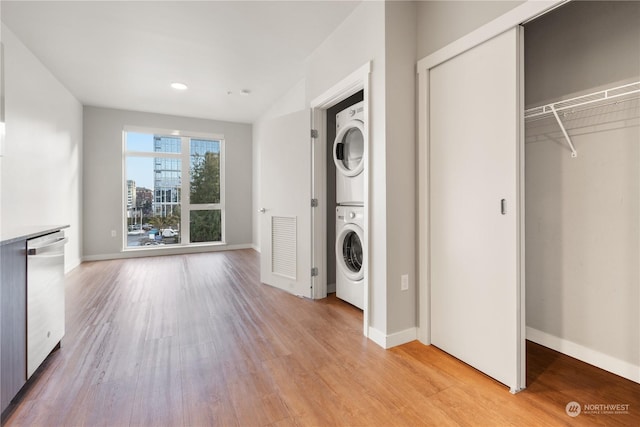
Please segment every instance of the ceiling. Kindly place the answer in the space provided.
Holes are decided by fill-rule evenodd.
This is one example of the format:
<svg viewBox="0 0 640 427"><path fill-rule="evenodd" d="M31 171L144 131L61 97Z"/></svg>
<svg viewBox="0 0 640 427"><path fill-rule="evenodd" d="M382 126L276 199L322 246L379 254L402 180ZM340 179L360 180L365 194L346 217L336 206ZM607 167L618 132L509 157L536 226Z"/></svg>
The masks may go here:
<svg viewBox="0 0 640 427"><path fill-rule="evenodd" d="M1 20L84 105L97 106L246 123L253 122L290 88L304 77L305 60L352 11L359 1L30 1L1 1ZM169 87L173 81L188 84L188 91L178 91ZM249 95L240 94L244 89Z"/></svg>

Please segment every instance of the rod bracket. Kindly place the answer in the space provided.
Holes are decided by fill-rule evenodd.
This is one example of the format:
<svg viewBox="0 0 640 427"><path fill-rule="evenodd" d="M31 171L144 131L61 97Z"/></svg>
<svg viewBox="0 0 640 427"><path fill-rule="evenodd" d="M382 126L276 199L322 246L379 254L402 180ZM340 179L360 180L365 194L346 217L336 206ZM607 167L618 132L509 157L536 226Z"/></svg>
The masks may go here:
<svg viewBox="0 0 640 427"><path fill-rule="evenodd" d="M571 150L571 157L573 158L577 158L577 152L559 116L553 104L549 105L549 107L551 110L557 122L560 127L565 138Z"/></svg>

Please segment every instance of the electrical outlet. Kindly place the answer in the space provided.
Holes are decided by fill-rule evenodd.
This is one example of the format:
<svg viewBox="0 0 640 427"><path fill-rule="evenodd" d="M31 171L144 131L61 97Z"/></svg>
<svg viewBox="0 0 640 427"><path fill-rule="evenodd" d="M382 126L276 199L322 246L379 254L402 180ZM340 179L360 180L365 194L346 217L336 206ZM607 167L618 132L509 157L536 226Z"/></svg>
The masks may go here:
<svg viewBox="0 0 640 427"><path fill-rule="evenodd" d="M116 237L117 235L116 230L111 230L111 237Z"/></svg>
<svg viewBox="0 0 640 427"><path fill-rule="evenodd" d="M404 291L408 290L409 286L409 278L408 274L405 274L401 275L401 290Z"/></svg>

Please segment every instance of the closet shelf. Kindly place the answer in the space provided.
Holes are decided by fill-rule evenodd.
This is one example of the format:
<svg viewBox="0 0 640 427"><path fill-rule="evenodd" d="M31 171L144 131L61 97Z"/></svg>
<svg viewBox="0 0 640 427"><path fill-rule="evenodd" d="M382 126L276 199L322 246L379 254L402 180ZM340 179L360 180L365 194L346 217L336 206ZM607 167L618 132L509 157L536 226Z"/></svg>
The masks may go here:
<svg viewBox="0 0 640 427"><path fill-rule="evenodd" d="M524 116L526 120L539 117L552 115L553 108L558 112L583 106L593 104L592 107L597 107L599 102L609 100L614 100L619 98L632 96L635 97L640 96L640 82L635 82L629 84L569 99L525 110Z"/></svg>
<svg viewBox="0 0 640 427"><path fill-rule="evenodd" d="M616 102L629 99L633 99L640 96L640 81L608 89L569 99L525 110L524 116L525 120L535 120L553 116L556 120L571 150L571 155L573 158L577 157L577 152L562 122L558 113L568 110L574 111L577 107L589 106L586 108L601 106L603 101L612 101Z"/></svg>

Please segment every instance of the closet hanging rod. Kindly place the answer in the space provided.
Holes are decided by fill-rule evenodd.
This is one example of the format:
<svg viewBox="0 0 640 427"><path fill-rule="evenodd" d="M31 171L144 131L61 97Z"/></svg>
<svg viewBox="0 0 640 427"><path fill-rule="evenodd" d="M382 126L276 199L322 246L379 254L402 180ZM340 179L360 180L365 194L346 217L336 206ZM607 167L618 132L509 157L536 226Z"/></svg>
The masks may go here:
<svg viewBox="0 0 640 427"><path fill-rule="evenodd" d="M524 118L528 119L548 114L553 114L553 109L557 112L561 112L565 110L582 106L588 105L607 100L614 100L625 96L636 95L640 96L640 81L616 87L569 99L532 108L525 110Z"/></svg>

